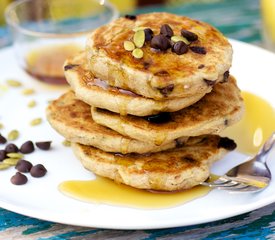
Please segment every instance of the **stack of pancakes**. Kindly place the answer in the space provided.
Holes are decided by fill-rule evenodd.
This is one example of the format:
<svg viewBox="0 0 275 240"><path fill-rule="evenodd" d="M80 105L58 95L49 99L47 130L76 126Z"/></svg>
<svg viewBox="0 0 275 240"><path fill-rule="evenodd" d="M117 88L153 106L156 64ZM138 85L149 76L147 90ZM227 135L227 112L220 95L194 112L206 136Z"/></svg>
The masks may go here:
<svg viewBox="0 0 275 240"><path fill-rule="evenodd" d="M47 116L50 123L58 132L71 142L75 154L80 160L84 167L97 174L137 188L156 190L171 191L190 188L209 178L211 164L236 147L233 140L215 135L240 119L243 112L243 102L235 80L229 73L232 59L232 47L226 38L217 30L208 24L185 17L164 13L151 13L137 16L128 16L120 18L109 24L96 29L88 39L85 52L79 54L66 61L64 68L66 78L72 89L50 104L47 110ZM125 45L130 42L131 49ZM143 53L137 55L134 51Z"/></svg>

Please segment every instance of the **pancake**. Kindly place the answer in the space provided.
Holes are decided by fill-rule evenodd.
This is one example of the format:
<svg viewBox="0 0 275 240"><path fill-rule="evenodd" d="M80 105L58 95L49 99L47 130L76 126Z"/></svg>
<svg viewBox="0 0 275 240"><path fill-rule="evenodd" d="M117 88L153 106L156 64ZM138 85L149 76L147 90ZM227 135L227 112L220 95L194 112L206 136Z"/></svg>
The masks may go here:
<svg viewBox="0 0 275 240"><path fill-rule="evenodd" d="M222 138L216 135L207 135L189 139L185 146L163 152L143 155L133 154L126 155L107 153L95 148L79 144L72 144L73 151L84 167L89 170L98 175L112 179L117 182L132 186L136 188L166 191L176 191L191 188L206 180L210 174L210 168L212 163L222 158L224 154L233 149L235 145L233 141L226 138Z"/></svg>
<svg viewBox="0 0 275 240"><path fill-rule="evenodd" d="M232 58L232 49L231 45L228 41L218 30L206 23L183 16L179 16L168 13L150 13L136 16L133 20L123 17L97 29L88 37L86 48L89 69L99 78L105 80L109 85L132 91L136 94L157 100L169 99L183 97L187 98L193 95L207 93L211 91L214 84L222 80L228 76L228 71L231 66ZM198 36L197 40L190 43L187 53L179 55L169 49L165 51L161 51L151 48L150 42L146 42L141 48L144 54L142 58L138 59L132 56L132 52L124 49L124 41L133 41L134 31L138 28L150 28L156 36L160 33L160 28L163 24L167 24L172 28L174 35L179 36L182 29L190 31ZM204 51L196 51L194 50L202 47Z"/></svg>
<svg viewBox="0 0 275 240"><path fill-rule="evenodd" d="M103 126L98 125L92 120L90 106L83 102L77 99L72 91L69 91L56 100L49 104L46 112L48 121L54 129L71 142L76 142L96 147L104 151L108 152L133 153L131 152L140 153L154 152L169 149L182 144L186 139L184 138L178 139L164 145L158 146L152 143L150 144L123 136L116 132Z"/></svg>
<svg viewBox="0 0 275 240"><path fill-rule="evenodd" d="M141 140L149 143L162 144L169 142L180 137L195 136L218 133L222 130L240 120L244 110L243 101L235 80L231 75L228 82L216 84L211 93L207 94L199 101L193 105L168 115L167 122L161 123L153 123L144 118L130 115L124 116L105 110L92 107L91 109L93 120L99 124L114 130L125 136L128 136L134 139Z"/></svg>
<svg viewBox="0 0 275 240"><path fill-rule="evenodd" d="M85 102L90 105L112 111L123 115L130 114L138 116L143 116L155 114L162 112L172 112L177 111L196 102L204 96L204 93L195 94L187 98L167 99L168 100L157 101L153 99L143 97L132 92L109 86L106 82L94 77L87 67L85 53L82 53L66 61L64 66L66 79L71 86L75 93L77 98Z"/></svg>

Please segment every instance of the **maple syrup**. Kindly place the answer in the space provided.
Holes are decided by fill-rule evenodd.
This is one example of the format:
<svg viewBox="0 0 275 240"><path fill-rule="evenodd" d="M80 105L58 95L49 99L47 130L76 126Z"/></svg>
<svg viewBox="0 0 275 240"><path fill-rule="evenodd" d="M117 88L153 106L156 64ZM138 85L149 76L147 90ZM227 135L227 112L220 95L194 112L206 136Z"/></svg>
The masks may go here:
<svg viewBox="0 0 275 240"><path fill-rule="evenodd" d="M81 47L76 44L62 44L56 45L47 46L35 49L28 53L26 57L26 66L25 71L32 76L41 81L52 84L67 84L67 82L64 75L63 70L64 61L69 57L74 55L80 51L81 51Z"/></svg>
<svg viewBox="0 0 275 240"><path fill-rule="evenodd" d="M173 207L204 196L212 189L204 186L198 186L191 189L180 192L164 193L156 192L152 192L136 189L122 184L118 184L109 179L98 177L94 180L82 181L66 181L61 183L59 187L60 191L66 195L75 199L88 202L140 208L150 208L152 209ZM235 140L238 145L238 151L245 153L253 154L258 151L258 150L263 143L275 129L275 112L272 106L260 97L247 92L243 92L242 95L244 99L246 109L244 116L240 122L224 131L222 135L227 136ZM211 175L212 181L217 176Z"/></svg>

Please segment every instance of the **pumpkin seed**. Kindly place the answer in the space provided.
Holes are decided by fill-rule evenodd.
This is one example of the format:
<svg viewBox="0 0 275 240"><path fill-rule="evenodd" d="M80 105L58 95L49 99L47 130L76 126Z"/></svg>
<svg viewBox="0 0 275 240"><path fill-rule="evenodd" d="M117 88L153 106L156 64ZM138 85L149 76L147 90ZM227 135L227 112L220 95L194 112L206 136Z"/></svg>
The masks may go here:
<svg viewBox="0 0 275 240"><path fill-rule="evenodd" d="M71 146L71 142L67 140L64 140L62 143L64 146L69 147Z"/></svg>
<svg viewBox="0 0 275 240"><path fill-rule="evenodd" d="M41 118L37 118L33 119L30 123L31 126L35 126L41 124L42 120Z"/></svg>
<svg viewBox="0 0 275 240"><path fill-rule="evenodd" d="M135 58L139 59L143 57L143 51L141 49L137 48L133 50L135 51L132 52L132 54Z"/></svg>
<svg viewBox="0 0 275 240"><path fill-rule="evenodd" d="M181 36L175 35L171 37L171 40L174 42L182 41L186 44L189 45L190 43L187 39Z"/></svg>
<svg viewBox="0 0 275 240"><path fill-rule="evenodd" d="M30 95L35 93L35 90L33 89L24 89L22 92L23 95Z"/></svg>
<svg viewBox="0 0 275 240"><path fill-rule="evenodd" d="M144 30L140 30L136 32L135 33L133 39L134 42L136 47L140 48L144 45L145 41L145 34Z"/></svg>
<svg viewBox="0 0 275 240"><path fill-rule="evenodd" d="M32 108L36 106L36 102L37 101L33 100L29 102L28 105L29 108Z"/></svg>
<svg viewBox="0 0 275 240"><path fill-rule="evenodd" d="M16 158L7 158L3 160L3 163L7 164L11 166L15 166L18 162L20 159Z"/></svg>
<svg viewBox="0 0 275 240"><path fill-rule="evenodd" d="M10 166L11 165L1 162L0 165L0 170L4 170L9 168Z"/></svg>
<svg viewBox="0 0 275 240"><path fill-rule="evenodd" d="M25 156L23 154L19 153L9 153L6 155L10 158L17 159L21 159Z"/></svg>
<svg viewBox="0 0 275 240"><path fill-rule="evenodd" d="M11 141L16 140L19 136L19 131L17 130L13 130L9 132L7 138L7 139Z"/></svg>
<svg viewBox="0 0 275 240"><path fill-rule="evenodd" d="M133 51L135 48L135 46L133 42L129 41L124 41L124 49L127 51Z"/></svg>
<svg viewBox="0 0 275 240"><path fill-rule="evenodd" d="M22 83L16 80L12 79L9 79L5 82L9 85L8 86L14 87L18 87L22 86Z"/></svg>

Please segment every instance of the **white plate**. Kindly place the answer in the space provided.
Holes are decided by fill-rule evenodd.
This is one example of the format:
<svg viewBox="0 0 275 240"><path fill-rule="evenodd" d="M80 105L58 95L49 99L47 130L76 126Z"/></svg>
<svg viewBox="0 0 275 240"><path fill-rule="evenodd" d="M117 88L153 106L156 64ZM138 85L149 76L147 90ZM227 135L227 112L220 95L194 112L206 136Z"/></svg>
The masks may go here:
<svg viewBox="0 0 275 240"><path fill-rule="evenodd" d="M0 89L0 122L7 124L2 131L3 135L14 128L19 129L22 134L20 138L16 143L20 144L25 141L30 139L34 141L53 140L53 149L49 151L37 151L33 154L28 155L28 159L35 163L43 163L49 171L46 176L40 179L29 178L28 184L21 186L15 186L10 183L10 178L14 173L14 168L0 172L0 206L11 211L41 219L68 224L95 227L121 229L145 229L184 226L208 222L233 216L259 208L275 201L275 181L273 180L267 189L257 194L232 194L222 191L214 190L204 197L180 206L165 209L147 210L98 204L85 203L66 197L58 191L57 187L60 182L73 179L86 180L91 179L91 174L84 170L69 148L63 147L61 143L64 139L51 129L45 118L44 110L48 101L60 95L62 91L45 87L29 77L18 67L10 48L0 51L1 73L0 86L6 78L14 78L24 82L25 86L37 89L37 93L33 96L22 96L20 93L22 89L11 89L6 92ZM231 73L236 76L241 89L256 93L261 96L275 106L274 79L275 55L256 47L232 40L234 51L234 61ZM234 151L212 168L215 173L222 173L236 164L236 160L244 160L248 157ZM41 126L29 127L29 121L34 118L43 116L44 121ZM39 105L34 109L26 109L26 104L35 97ZM273 174L275 174L275 162L271 162L270 167Z"/></svg>

